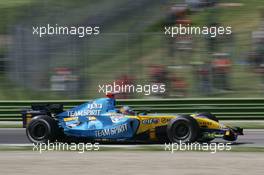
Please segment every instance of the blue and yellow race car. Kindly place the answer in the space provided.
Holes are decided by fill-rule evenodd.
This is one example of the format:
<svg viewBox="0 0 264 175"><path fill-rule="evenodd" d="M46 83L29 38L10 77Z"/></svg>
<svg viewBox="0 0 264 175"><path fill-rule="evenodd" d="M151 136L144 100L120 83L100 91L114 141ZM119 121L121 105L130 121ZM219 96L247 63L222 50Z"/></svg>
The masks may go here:
<svg viewBox="0 0 264 175"><path fill-rule="evenodd" d="M148 114L145 112L141 113L137 113L128 107L124 106L120 108L116 108L115 103L115 98L112 96L107 96L109 97L96 99L83 104L66 111L63 111L63 106L59 104L33 105L31 109L22 112L24 125L29 140L34 143L42 143L54 141L64 141L71 138L89 141L109 141L120 142L124 141L139 142L158 142L189 143L198 141L199 142L208 142L216 138L222 138L229 141L235 141L238 135L243 135L243 128L226 126L219 123L218 119L211 113L197 113L189 115Z"/></svg>

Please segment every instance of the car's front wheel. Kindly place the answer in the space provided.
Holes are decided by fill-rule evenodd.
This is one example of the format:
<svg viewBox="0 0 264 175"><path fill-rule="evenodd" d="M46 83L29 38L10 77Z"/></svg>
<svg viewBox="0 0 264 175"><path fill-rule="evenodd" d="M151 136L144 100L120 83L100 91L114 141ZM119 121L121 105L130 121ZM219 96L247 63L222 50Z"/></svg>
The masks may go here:
<svg viewBox="0 0 264 175"><path fill-rule="evenodd" d="M167 127L167 132L169 140L174 143L188 143L195 142L197 139L199 135L199 131L200 129L198 124L196 120L193 118L187 115L183 115L171 120Z"/></svg>
<svg viewBox="0 0 264 175"><path fill-rule="evenodd" d="M56 121L52 118L48 116L43 115L41 116L37 116L32 119L27 128L26 131L27 136L29 140L33 143L46 143L49 141L51 142L55 140L56 131L57 127Z"/></svg>

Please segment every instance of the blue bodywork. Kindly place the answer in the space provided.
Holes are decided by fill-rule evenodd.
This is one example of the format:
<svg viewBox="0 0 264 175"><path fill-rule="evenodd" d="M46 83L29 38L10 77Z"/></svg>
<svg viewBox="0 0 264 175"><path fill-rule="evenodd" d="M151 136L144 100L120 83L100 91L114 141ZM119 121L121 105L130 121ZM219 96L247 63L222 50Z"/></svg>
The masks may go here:
<svg viewBox="0 0 264 175"><path fill-rule="evenodd" d="M83 104L67 111L61 113L57 115L59 122L59 126L63 128L65 134L69 136L90 138L91 139L131 139L134 135L136 133L139 123L137 119L129 117L118 112L118 111L115 107L115 99L111 98L101 98Z"/></svg>

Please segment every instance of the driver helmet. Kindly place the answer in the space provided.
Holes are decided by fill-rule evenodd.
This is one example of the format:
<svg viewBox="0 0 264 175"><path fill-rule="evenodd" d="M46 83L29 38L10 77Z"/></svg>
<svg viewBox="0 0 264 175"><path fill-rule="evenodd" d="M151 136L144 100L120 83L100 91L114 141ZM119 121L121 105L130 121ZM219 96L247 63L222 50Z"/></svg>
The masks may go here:
<svg viewBox="0 0 264 175"><path fill-rule="evenodd" d="M133 110L128 106L124 106L120 108L120 112L123 114L128 115L134 115L135 114Z"/></svg>

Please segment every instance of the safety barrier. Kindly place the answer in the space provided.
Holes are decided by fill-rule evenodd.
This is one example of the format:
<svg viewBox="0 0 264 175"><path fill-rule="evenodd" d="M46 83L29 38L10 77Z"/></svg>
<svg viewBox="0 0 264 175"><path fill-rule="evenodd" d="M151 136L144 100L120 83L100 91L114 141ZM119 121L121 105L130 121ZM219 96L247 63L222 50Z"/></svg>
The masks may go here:
<svg viewBox="0 0 264 175"><path fill-rule="evenodd" d="M195 98L193 99L188 98L184 99L137 99L121 100L117 100L117 106L126 105L130 106L138 112L143 111L147 111L151 113L167 113L188 114L196 112L211 112L217 115L218 119L229 120L264 120L264 99L258 98L206 98ZM0 101L0 121L21 121L21 115L20 113L22 109L29 108L33 104L53 103L57 103L64 104L64 109L69 109L89 100L54 100L52 101Z"/></svg>

